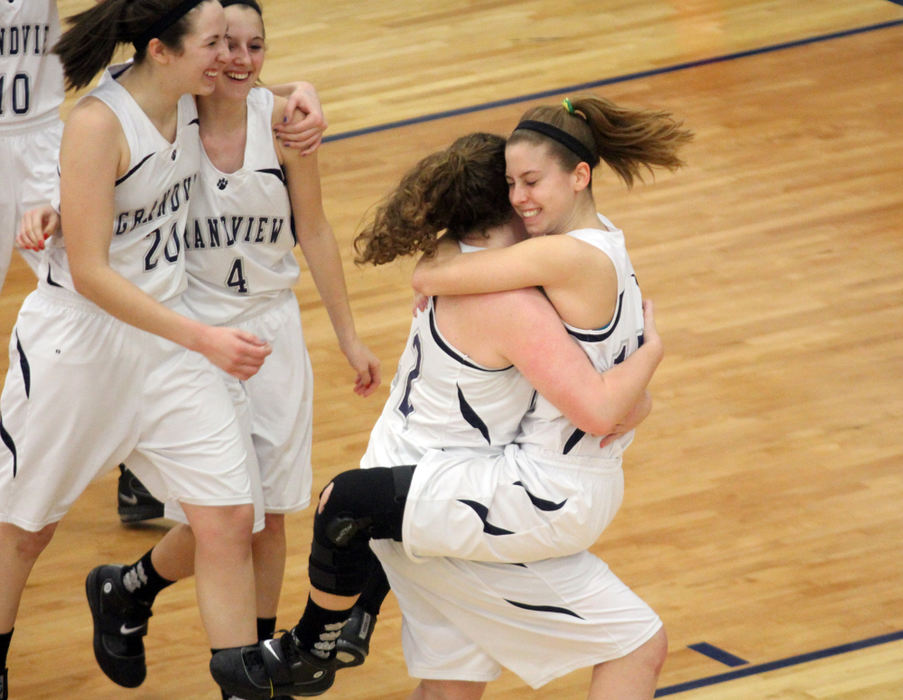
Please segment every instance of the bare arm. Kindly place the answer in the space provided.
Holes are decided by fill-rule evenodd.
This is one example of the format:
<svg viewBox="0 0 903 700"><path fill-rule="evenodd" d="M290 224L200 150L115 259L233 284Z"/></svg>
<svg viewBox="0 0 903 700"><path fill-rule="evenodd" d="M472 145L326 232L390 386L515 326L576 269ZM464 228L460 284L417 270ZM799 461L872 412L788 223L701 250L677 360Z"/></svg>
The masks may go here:
<svg viewBox="0 0 903 700"><path fill-rule="evenodd" d="M652 397L647 389L641 399L613 430L600 441L600 447L604 447L637 427L650 415L652 408Z"/></svg>
<svg viewBox="0 0 903 700"><path fill-rule="evenodd" d="M303 155L311 154L319 148L323 134L328 127L318 93L311 83L303 81L293 83L283 84L270 87L271 91L279 97L287 98L282 110L281 118L273 125L276 135L282 145L296 149Z"/></svg>
<svg viewBox="0 0 903 700"><path fill-rule="evenodd" d="M348 299L342 262L334 234L323 210L317 157L315 153L304 158L298 151L282 148L281 152L299 243L332 325L342 351L356 374L354 391L363 396L371 394L380 384L380 362L357 335Z"/></svg>
<svg viewBox="0 0 903 700"><path fill-rule="evenodd" d="M492 332L488 342L494 343L542 395L560 410L572 423L585 432L597 435L607 435L613 432L645 397L646 388L663 355L661 339L655 331L650 303L647 313L650 323L644 345L618 365L602 373L596 371L585 354L567 334L552 306L537 290L525 289L503 295L489 295L494 302L480 312L487 314L484 326Z"/></svg>
<svg viewBox="0 0 903 700"><path fill-rule="evenodd" d="M412 285L415 290L428 296L443 295L487 293L534 286L558 285L572 275L579 250L569 243L580 243L562 236L552 236L525 240L510 246L460 255L451 247L441 247L435 256L421 258L413 272Z"/></svg>
<svg viewBox="0 0 903 700"><path fill-rule="evenodd" d="M115 180L128 164L128 150L117 119L106 106L95 100L87 100L73 109L65 130L60 152L62 225L73 282L77 291L123 322L170 340L204 355L222 369L242 379L254 375L270 351L270 347L249 333L232 329L211 327L178 314L155 300L110 267L108 255L112 236L114 189ZM92 173L92 178L84 177L84 173Z"/></svg>

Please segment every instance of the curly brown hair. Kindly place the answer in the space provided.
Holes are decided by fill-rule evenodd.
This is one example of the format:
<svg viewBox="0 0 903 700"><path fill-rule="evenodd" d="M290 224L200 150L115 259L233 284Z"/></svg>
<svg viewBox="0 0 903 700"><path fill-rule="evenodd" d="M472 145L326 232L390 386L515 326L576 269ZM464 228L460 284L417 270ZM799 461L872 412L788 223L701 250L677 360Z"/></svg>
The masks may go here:
<svg viewBox="0 0 903 700"><path fill-rule="evenodd" d="M508 220L512 214L505 175L505 138L487 133L472 133L458 139L447 148L423 158L403 176L399 184L379 205L354 241L357 263L385 264L400 256L422 252L430 255L435 251L438 239L444 233L459 239L470 232L483 232Z"/></svg>
<svg viewBox="0 0 903 700"><path fill-rule="evenodd" d="M652 172L654 165L674 171L685 163L677 154L681 147L693 139L693 133L672 117L668 112L625 108L599 96L587 95L569 99L573 112L560 105L543 105L528 110L520 119L543 122L558 128L575 138L595 156L595 162L587 163L594 169L602 160L631 188L635 179L642 180L644 171ZM551 152L566 170L573 170L582 159L566 146L543 134L530 130L516 128L508 140L509 145L522 141L547 144Z"/></svg>

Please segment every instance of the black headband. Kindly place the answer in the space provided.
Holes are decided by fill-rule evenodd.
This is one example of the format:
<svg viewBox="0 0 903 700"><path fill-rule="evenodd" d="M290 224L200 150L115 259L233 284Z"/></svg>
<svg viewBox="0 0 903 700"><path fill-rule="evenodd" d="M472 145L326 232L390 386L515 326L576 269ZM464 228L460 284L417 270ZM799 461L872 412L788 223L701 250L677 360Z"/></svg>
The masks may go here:
<svg viewBox="0 0 903 700"><path fill-rule="evenodd" d="M167 29L173 25L204 0L183 0L180 3L171 9L151 24L139 37L132 42L136 49L145 48L151 39L157 37Z"/></svg>
<svg viewBox="0 0 903 700"><path fill-rule="evenodd" d="M262 12L261 8L258 3L254 0L221 0L221 5L225 8L229 6L236 5L244 5L253 9L262 17Z"/></svg>
<svg viewBox="0 0 903 700"><path fill-rule="evenodd" d="M515 127L515 131L521 129L534 131L542 134L560 143L570 150L580 158L582 162L585 162L593 168L599 159L581 142L570 134L555 126L545 122L530 120L523 120Z"/></svg>

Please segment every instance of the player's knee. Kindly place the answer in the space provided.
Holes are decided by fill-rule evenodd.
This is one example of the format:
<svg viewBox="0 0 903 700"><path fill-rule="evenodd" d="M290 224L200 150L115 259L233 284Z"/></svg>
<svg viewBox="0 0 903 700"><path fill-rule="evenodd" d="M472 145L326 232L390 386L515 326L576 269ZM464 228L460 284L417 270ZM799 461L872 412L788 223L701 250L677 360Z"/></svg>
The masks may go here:
<svg viewBox="0 0 903 700"><path fill-rule="evenodd" d="M314 521L314 536L324 544L328 542L339 547L349 546L355 538L400 539L405 500L410 483L411 467L396 467L352 470L339 474L324 490Z"/></svg>
<svg viewBox="0 0 903 700"><path fill-rule="evenodd" d="M369 572L369 539L374 538L400 538L407 482L402 481L399 495L399 476L390 469L377 468L365 470L352 470L338 475L324 490L314 521L314 533L309 563L309 574L312 585L322 591L339 595L354 595L360 593Z"/></svg>

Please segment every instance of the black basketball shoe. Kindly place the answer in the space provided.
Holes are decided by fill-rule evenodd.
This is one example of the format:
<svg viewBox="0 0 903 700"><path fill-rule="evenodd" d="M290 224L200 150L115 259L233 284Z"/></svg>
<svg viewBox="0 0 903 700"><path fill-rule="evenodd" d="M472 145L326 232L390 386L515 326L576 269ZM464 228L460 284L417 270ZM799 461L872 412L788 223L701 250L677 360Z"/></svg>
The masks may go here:
<svg viewBox="0 0 903 700"><path fill-rule="evenodd" d="M255 645L227 649L216 652L211 658L210 669L212 676L225 692L247 700L267 700L279 695L286 695L308 697L322 694L332 686L335 678L334 660L319 659L298 646L290 630L277 639L265 640Z"/></svg>
<svg viewBox="0 0 903 700"><path fill-rule="evenodd" d="M336 644L336 667L339 669L362 665L369 652L370 641L376 621L376 617L367 612L359 605L355 605L352 609L350 617L341 632Z"/></svg>
<svg viewBox="0 0 903 700"><path fill-rule="evenodd" d="M120 474L118 482L118 513L122 523L131 523L163 517L164 513L164 505L153 497L147 489L141 482L124 464L119 464Z"/></svg>
<svg viewBox="0 0 903 700"><path fill-rule="evenodd" d="M92 570L86 578L86 593L93 618L94 630L93 642L95 657L102 671L114 682L125 687L138 687L146 677L145 655L143 637L147 632L149 618L152 614L150 607L129 594L122 582L122 571L124 567L120 565L103 565Z"/></svg>

